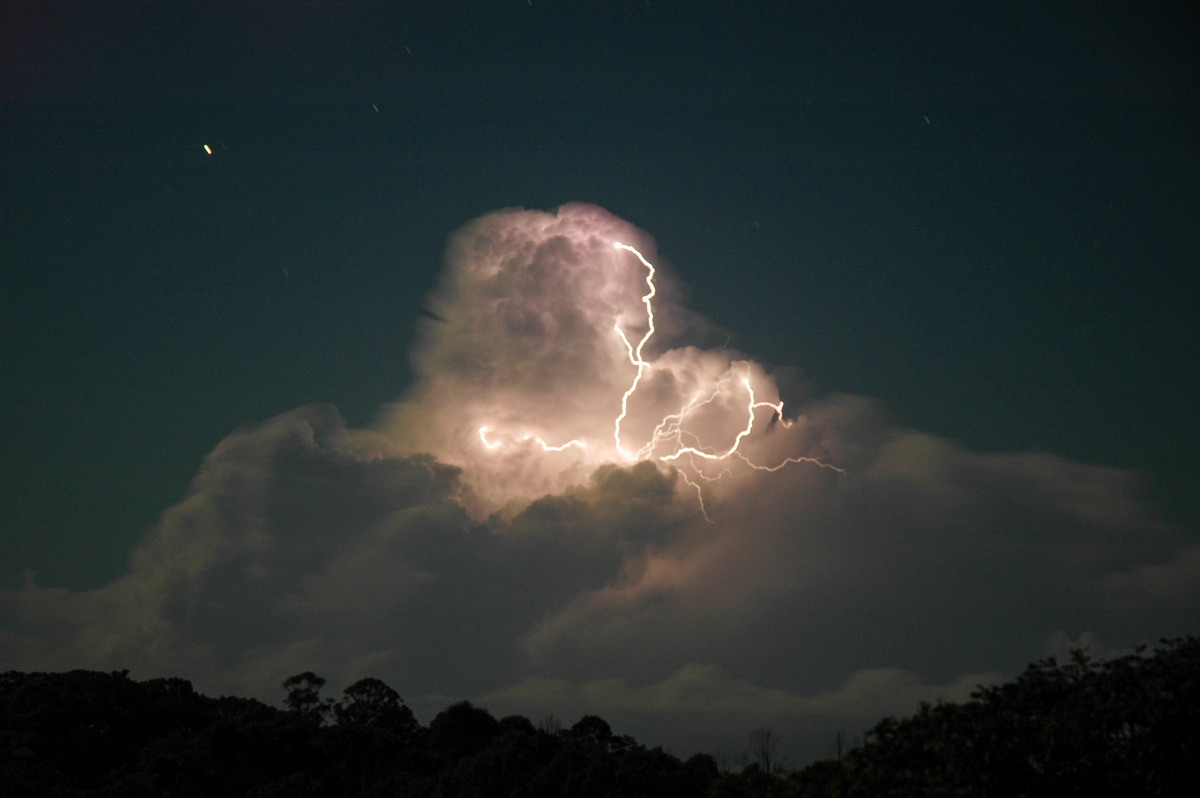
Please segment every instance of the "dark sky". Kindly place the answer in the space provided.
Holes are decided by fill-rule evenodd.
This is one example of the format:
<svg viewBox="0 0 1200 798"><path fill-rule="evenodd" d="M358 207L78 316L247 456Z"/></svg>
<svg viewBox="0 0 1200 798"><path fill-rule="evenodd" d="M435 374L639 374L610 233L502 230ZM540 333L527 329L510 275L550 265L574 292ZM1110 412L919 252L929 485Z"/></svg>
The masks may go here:
<svg viewBox="0 0 1200 798"><path fill-rule="evenodd" d="M924 431L974 452L1051 453L1071 461L1132 471L1136 495L1194 544L1200 526L1196 354L1200 349L1194 270L1200 254L1200 25L1186 3L324 2L9 2L0 12L0 589L15 590L32 577L40 587L93 590L125 574L130 553L167 508L182 499L206 454L231 432L312 402L332 402L353 428L365 426L411 385L410 354L448 235L472 218L507 206L551 210L571 200L597 204L652 235L664 264L684 285L686 304L715 323L702 346L729 345L778 370L784 398L793 404L847 393L881 399L887 425Z"/></svg>

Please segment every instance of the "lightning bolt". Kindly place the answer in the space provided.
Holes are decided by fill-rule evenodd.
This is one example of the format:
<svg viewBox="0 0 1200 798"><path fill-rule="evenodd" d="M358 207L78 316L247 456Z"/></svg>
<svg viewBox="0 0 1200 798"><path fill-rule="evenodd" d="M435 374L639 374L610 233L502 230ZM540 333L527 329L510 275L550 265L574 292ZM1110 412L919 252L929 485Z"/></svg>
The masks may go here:
<svg viewBox="0 0 1200 798"><path fill-rule="evenodd" d="M498 449L502 444L498 441L490 441L487 435L488 431L488 427L482 425L477 432L485 448L492 450Z"/></svg>
<svg viewBox="0 0 1200 798"><path fill-rule="evenodd" d="M654 280L656 269L635 247L619 242L614 242L615 248L628 251L635 255L647 269L646 283L648 290L642 299L647 315L647 329L635 348L617 322L614 327L626 347L630 361L637 369L634 379L622 396L620 412L614 421L614 440L617 452L627 460L636 460L640 457L628 454L621 443L621 425L628 414L628 400L635 393L646 370L651 365L643 359L642 354L645 345L656 332L652 300L658 291Z"/></svg>
<svg viewBox="0 0 1200 798"><path fill-rule="evenodd" d="M805 463L842 474L846 471L816 458L804 456L789 457L770 465L755 463L741 451L742 443L754 432L757 411L765 409L785 428L793 424L785 418L783 403L759 400L756 396L748 369L738 378L727 376L720 380L710 393L693 396L677 412L669 414L659 421L646 443L632 452L624 446L622 428L630 413L629 404L653 364L644 357L644 349L656 332L653 300L657 294L655 266L633 246L615 241L613 247L633 254L646 270L646 292L641 298L646 313L646 330L635 345L617 320L613 328L625 349L629 361L635 370L632 380L621 396L619 411L613 421L613 441L617 455L627 462L651 459L674 464L687 463L688 469L678 469L685 482L696 490L702 513L708 519L701 483L694 480L713 481L733 474L731 464L736 462L754 470L773 472L791 465ZM697 436L685 429L685 421L702 408L741 392L745 393L745 422L726 448L703 447ZM561 452L571 447L588 448L586 443L574 439L560 445L551 445L541 438L530 434L501 436L512 442L535 442L546 452ZM485 448L495 450L505 445L501 440L489 438L489 427L479 427L479 437ZM724 463L715 473L705 473L700 463Z"/></svg>
<svg viewBox="0 0 1200 798"><path fill-rule="evenodd" d="M843 470L813 457L790 457L774 465L755 464L739 450L743 440L753 432L755 424L755 411L760 408L770 408L785 428L792 425L783 415L783 402L758 401L748 375L743 375L740 381L748 396L746 407L746 423L726 450L716 452L682 444L684 432L683 421L700 407L709 404L722 395L728 380L723 380L706 399L691 399L679 412L667 416L657 425L648 442L632 455L623 447L621 440L621 425L628 415L628 402L637 390L646 371L652 364L644 359L642 350L655 333L653 301L657 291L654 281L656 269L635 247L615 241L615 248L632 252L647 270L646 280L647 292L642 298L647 313L647 330L635 347L618 323L614 326L627 351L630 362L637 370L629 387L622 396L620 412L614 422L614 439L618 453L628 460L645 459L665 441L673 439L678 443L674 451L656 458L663 462L674 462L687 455L711 461L725 461L733 456L755 470L776 471L791 464L808 463L843 474ZM719 478L729 473L727 469L712 478Z"/></svg>
<svg viewBox="0 0 1200 798"><path fill-rule="evenodd" d="M544 451L553 452L561 452L571 447L576 446L582 448L587 448L585 443L575 439L573 439L564 444L558 445L551 445L539 437L533 436L532 438L541 446Z"/></svg>
<svg viewBox="0 0 1200 798"><path fill-rule="evenodd" d="M551 445L540 437L529 434L524 434L514 440L522 442L533 441L539 445L544 452L561 452L573 447L587 448L586 443L573 439L561 445ZM479 437L485 448L492 450L500 449L504 444L499 440L490 440L488 436L489 427L481 426L478 431Z"/></svg>

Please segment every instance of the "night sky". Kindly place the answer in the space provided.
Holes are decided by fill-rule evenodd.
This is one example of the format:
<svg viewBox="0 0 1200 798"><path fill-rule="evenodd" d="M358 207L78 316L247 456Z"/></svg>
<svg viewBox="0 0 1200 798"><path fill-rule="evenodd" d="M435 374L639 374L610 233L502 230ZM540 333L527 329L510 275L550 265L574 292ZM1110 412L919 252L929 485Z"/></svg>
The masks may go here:
<svg viewBox="0 0 1200 798"><path fill-rule="evenodd" d="M283 678L311 667L339 687L367 674L388 680L428 721L430 712L464 696L498 712L599 714L651 744L737 748L753 726L779 728L796 762L828 754L835 728L857 733L882 714L911 712L918 700L954 694L1083 640L1106 652L1197 630L1200 619L1200 489L1195 268L1200 257L1200 24L1184 3L326 2L10 2L0 17L0 669L131 668L134 676L181 675L203 689L249 691L274 702ZM727 527L690 521L680 493L641 520L604 514L620 491L669 492L639 469L562 489L532 509L450 520L452 450L431 449L430 486L405 488L407 542L393 553L397 588L381 568L353 571L354 553L394 513L369 463L355 476L259 451L292 423L326 430L339 457L364 451L352 432L369 430L398 463L418 451L399 401L431 408L448 363L419 332L453 324L429 304L447 261L447 239L472 220L503 208L553 213L566 203L591 203L645 232L678 306L699 315L678 342L754 360L772 374L787 407L833 429L849 476L827 484L799 474L729 489ZM664 551L697 573L689 553L745 533L760 560L640 599L622 596ZM136 633L103 620L124 589L167 608ZM621 544L554 572L559 529ZM396 623L354 626L369 595L418 596L390 608ZM204 565L156 582L145 574L218 537ZM327 544L284 557L288 518ZM330 617L358 630L352 651L321 636ZM678 684L703 684L711 706L670 704ZM755 490L763 497L762 535L738 527ZM275 636L221 615L232 595ZM238 543L252 526L268 559L251 567ZM294 598L327 577L319 613ZM393 644L426 654L421 664L389 653ZM810 568L820 570L821 607L811 601ZM763 577L756 562L799 563ZM507 601L523 585L547 598ZM420 590L443 583L440 608ZM187 516L202 499L221 512ZM511 215L514 230L543 217ZM420 636L440 623L461 633Z"/></svg>

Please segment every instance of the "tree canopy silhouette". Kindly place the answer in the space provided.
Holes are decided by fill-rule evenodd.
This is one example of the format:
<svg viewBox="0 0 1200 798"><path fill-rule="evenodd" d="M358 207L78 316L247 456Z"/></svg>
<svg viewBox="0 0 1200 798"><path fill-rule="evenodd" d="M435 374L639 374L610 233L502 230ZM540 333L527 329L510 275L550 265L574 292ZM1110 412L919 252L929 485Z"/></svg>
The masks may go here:
<svg viewBox="0 0 1200 798"><path fill-rule="evenodd" d="M868 733L866 742L837 761L814 763L792 779L803 788L799 795L1097 795L1154 796L1185 795L1200 751L1200 637L1164 640L1152 655L1140 647L1135 653L1109 660L1093 660L1085 651L1075 651L1065 664L1051 658L1032 664L1015 682L979 688L966 703L922 704L914 716L904 719L884 718Z"/></svg>
<svg viewBox="0 0 1200 798"><path fill-rule="evenodd" d="M808 796L1084 795L1185 796L1200 747L1200 638L1164 640L1161 649L1098 661L1079 651L1063 664L1051 659L1033 664L1013 683L981 688L965 703L922 704L912 717L881 719L857 748L790 773L777 767L778 738L762 729L750 734L752 762L737 772L720 772L713 757L700 753L686 761L613 732L604 719L588 714L565 731L557 722L536 725L519 714L499 719L466 701L449 706L423 728L395 690L375 677L350 684L337 703L319 696L325 680L309 671L286 679L283 710L250 698L202 696L184 679L130 680L127 672L0 673L0 794L7 796L295 796L518 796L528 798L652 796L656 798L797 798Z"/></svg>

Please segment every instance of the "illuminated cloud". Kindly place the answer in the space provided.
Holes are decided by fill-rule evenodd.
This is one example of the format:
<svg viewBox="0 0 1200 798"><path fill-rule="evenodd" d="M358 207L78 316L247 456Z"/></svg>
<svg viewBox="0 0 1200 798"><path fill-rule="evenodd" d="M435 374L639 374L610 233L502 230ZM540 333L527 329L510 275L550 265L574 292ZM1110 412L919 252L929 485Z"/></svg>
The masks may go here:
<svg viewBox="0 0 1200 798"><path fill-rule="evenodd" d="M521 210L502 211L476 220L453 237L447 252L447 271L429 306L437 320L427 320L413 364L420 381L405 401L394 407L385 423L388 436L398 447L429 452L463 469L467 505L482 515L514 499L527 500L581 482L596 465L648 459L675 465L697 482L729 470L745 470L761 456L775 457L761 464L778 465L790 457L816 458L828 453L816 446L802 418L791 429L779 417L779 390L760 366L725 351L704 351L688 346L672 348L672 332L686 327L688 315L672 301L675 291L666 273L654 265L655 254L647 235L595 206L572 204L551 213ZM714 460L736 447L738 456Z"/></svg>
<svg viewBox="0 0 1200 798"><path fill-rule="evenodd" d="M207 457L184 500L168 510L133 553L127 575L94 591L72 592L32 584L0 596L0 655L8 668L130 668L136 676L182 675L204 689L275 697L285 676L313 669L338 686L370 674L392 683L425 716L464 696L509 712L602 713L616 728L678 745L737 744L750 726L776 723L821 755L818 738L939 697L955 698L1044 654L1045 641L1095 634L1116 645L1182 632L1195 607L1197 550L1138 501L1134 474L1042 454L980 454L922 432L890 427L873 400L837 395L779 414L777 387L765 368L732 352L689 347L685 332L695 327L647 235L597 207L570 204L553 213L509 209L475 220L454 236L414 361L419 381L372 429L350 430L330 406L305 407L230 435ZM656 265L655 324L637 393L627 394L638 371L628 350L648 332L646 267L616 241L634 246ZM616 446L614 423L627 396L626 456ZM718 462L680 449L724 455L736 443L741 456ZM1175 609L1166 624L1155 611L1164 600Z"/></svg>

